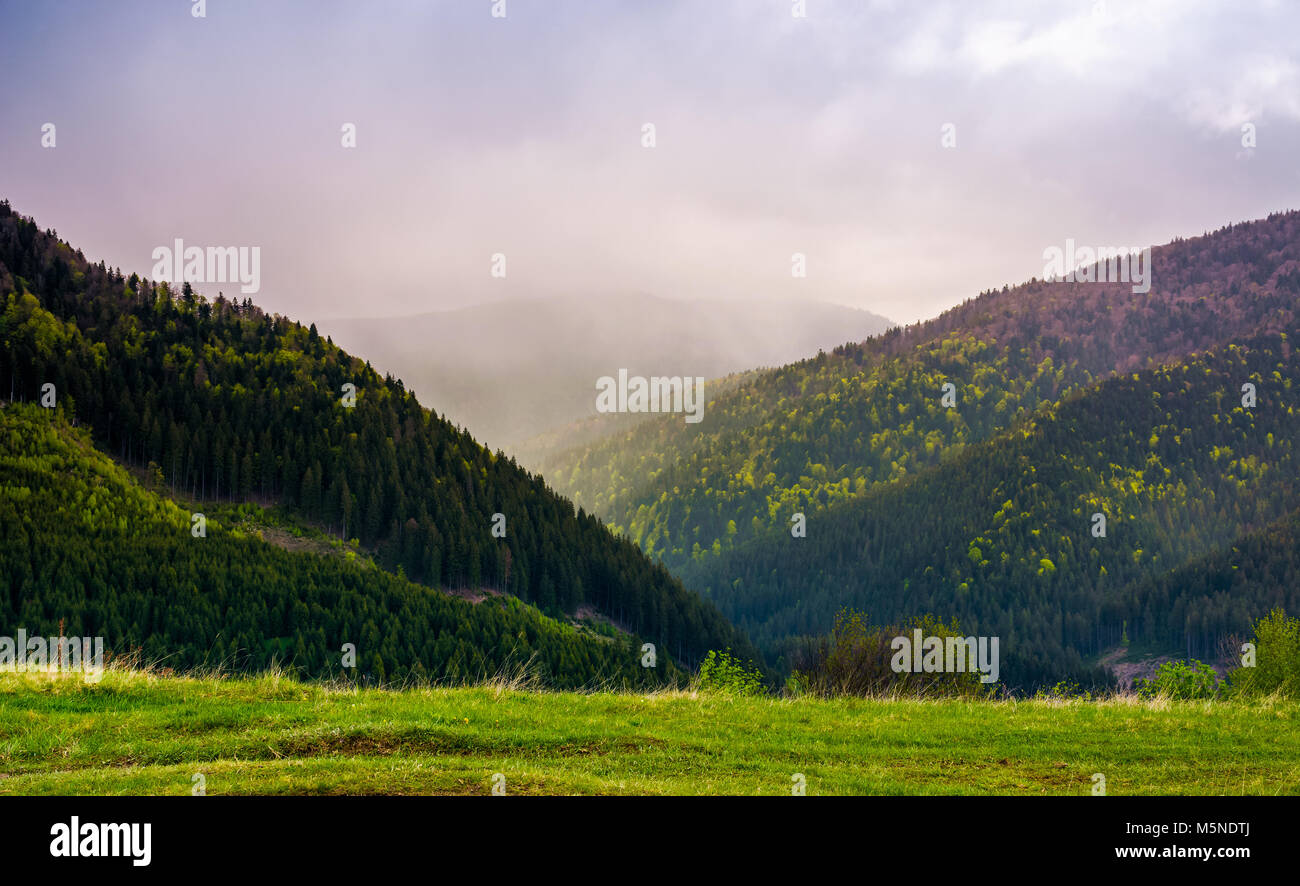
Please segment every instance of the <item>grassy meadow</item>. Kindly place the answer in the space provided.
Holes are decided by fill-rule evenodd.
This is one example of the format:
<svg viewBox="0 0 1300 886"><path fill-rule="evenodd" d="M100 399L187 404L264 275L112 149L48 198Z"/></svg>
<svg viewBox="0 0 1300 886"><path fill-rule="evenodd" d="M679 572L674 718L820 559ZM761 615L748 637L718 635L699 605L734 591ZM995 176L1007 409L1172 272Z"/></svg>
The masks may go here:
<svg viewBox="0 0 1300 886"><path fill-rule="evenodd" d="M364 689L303 683L284 677L185 677L110 668L96 684L70 674L0 673L0 795L67 794L187 795L201 773L207 794L491 794L495 772L504 776L505 795L554 794L717 795L791 795L795 774L804 775L807 796L928 794L1090 795L1095 772L1105 775L1107 794L1300 794L1300 702L1273 700L1257 702L1139 700L1125 695L1101 700L935 701L756 697L684 691L567 693L537 691L504 683L467 688Z"/></svg>

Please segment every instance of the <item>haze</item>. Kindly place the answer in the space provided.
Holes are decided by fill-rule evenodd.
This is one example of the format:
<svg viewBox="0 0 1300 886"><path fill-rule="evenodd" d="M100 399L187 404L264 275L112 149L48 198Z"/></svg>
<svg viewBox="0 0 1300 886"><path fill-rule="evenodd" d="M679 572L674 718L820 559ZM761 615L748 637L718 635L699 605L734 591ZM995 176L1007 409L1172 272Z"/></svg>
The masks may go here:
<svg viewBox="0 0 1300 886"><path fill-rule="evenodd" d="M637 291L674 299L809 299L866 309L903 323L927 317L982 290L1042 274L1042 249L1066 242L1144 246L1296 206L1300 179L1300 8L1271 2L940 3L806 1L807 18L794 18L790 0L662 3L508 0L506 18L493 18L491 0L363 4L209 0L205 18L193 18L190 1L0 3L8 84L0 95L0 194L99 260L147 275L153 248L179 237L190 243L262 247L261 306L304 320L405 315L524 297ZM807 278L791 276L793 253L807 255ZM57 147L41 147L42 125L57 125ZM356 124L356 148L341 147L343 124ZM497 253L509 261L504 279L488 273ZM940 146L946 123L955 125L956 147ZM645 123L656 127L656 147L642 147ZM1242 145L1247 122L1256 127L1256 147Z"/></svg>

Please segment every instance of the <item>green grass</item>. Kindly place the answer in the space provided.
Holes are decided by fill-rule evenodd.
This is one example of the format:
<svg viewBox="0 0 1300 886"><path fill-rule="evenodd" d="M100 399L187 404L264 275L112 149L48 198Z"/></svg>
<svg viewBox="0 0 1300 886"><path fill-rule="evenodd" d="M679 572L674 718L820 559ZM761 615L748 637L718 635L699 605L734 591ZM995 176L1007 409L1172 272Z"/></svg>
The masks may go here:
<svg viewBox="0 0 1300 886"><path fill-rule="evenodd" d="M1140 702L1124 697L1100 701L918 701L743 698L685 692L584 694L540 692L499 686L392 690L332 688L271 676L220 679L109 670L97 684L72 675L0 674L0 794L189 794L194 773L204 774L207 794L489 794L494 772L505 775L507 794L790 794L793 774L805 775L808 795L917 794L1089 795L1092 773L1104 773L1108 794L1300 794L1300 702Z"/></svg>

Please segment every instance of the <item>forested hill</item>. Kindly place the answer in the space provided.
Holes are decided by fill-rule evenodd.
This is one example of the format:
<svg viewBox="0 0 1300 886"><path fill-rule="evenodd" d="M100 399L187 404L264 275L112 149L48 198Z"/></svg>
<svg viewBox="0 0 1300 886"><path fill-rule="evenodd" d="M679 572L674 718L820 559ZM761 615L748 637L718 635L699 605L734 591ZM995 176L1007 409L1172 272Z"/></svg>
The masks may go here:
<svg viewBox="0 0 1300 886"><path fill-rule="evenodd" d="M384 378L307 327L260 310L248 300L207 299L186 286L180 292L96 264L0 202L1 393L19 401L38 401L44 384L54 384L58 409L93 432L97 445L130 465L155 467L167 489L194 499L279 501L342 537L357 537L386 566L430 587L495 587L555 615L590 607L690 665L712 648L730 647L745 658L754 655L752 646L716 610L641 553L511 461L478 446L470 436L420 405L398 380ZM494 514L504 515L504 538L493 535ZM346 405L346 385L355 385L355 406Z"/></svg>
<svg viewBox="0 0 1300 886"><path fill-rule="evenodd" d="M34 636L101 636L110 655L139 655L139 661L183 670L196 667L259 671L277 665L313 677L348 677L367 682L399 682L409 679L459 683L527 671L550 687L654 686L679 674L668 659L651 669L641 666L640 640L632 636L598 636L543 616L534 608L509 597L493 597L477 604L412 583L356 559L281 550L234 526L210 519L203 538L192 535L191 513L141 487L126 470L92 447L86 428L72 429L60 410L44 410L33 404L9 404L0 411L0 631L11 637L19 626ZM344 644L355 648L355 671L343 667Z"/></svg>
<svg viewBox="0 0 1300 886"><path fill-rule="evenodd" d="M752 541L686 569L688 581L712 593L722 608L762 646L777 647L794 635L823 633L841 606L864 610L882 622L923 611L957 619L965 633L1000 636L1004 678L1013 685L1033 685L1084 671L1092 657L1124 640L1208 660L1219 655L1224 637L1242 634L1271 608L1300 609L1289 518L1300 505L1300 410L1293 401L1300 388L1300 355L1293 347L1300 323L1282 333L1268 334L1210 351L1180 364L1119 376L1045 407L1027 421L939 465L808 516L805 537L794 537L780 521ZM1264 559L1243 566L1233 547ZM1254 533L1284 520L1261 537Z"/></svg>
<svg viewBox="0 0 1300 886"><path fill-rule="evenodd" d="M765 373L707 403L704 422L690 426L668 416L640 422L631 430L544 459L538 466L555 488L626 534L673 570L685 570L759 535L796 512L811 513L940 464L1062 398L1112 374L1181 360L1193 353L1264 332L1284 330L1294 320L1300 287L1300 213L1290 212L1153 248L1150 292L1134 292L1132 283L1033 282L984 293L936 318ZM953 384L957 408L942 407L943 385Z"/></svg>

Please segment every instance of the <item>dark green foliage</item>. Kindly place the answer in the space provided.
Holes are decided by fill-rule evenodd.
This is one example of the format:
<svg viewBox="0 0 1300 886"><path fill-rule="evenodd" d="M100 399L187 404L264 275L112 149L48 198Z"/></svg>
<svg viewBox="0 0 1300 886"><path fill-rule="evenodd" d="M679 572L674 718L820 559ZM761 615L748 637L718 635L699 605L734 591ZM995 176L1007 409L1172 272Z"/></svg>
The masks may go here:
<svg viewBox="0 0 1300 886"><path fill-rule="evenodd" d="M1033 698L1039 700L1066 701L1091 701L1100 695L1092 690L1084 688L1076 680L1068 679L1052 685L1041 685L1034 691Z"/></svg>
<svg viewBox="0 0 1300 886"><path fill-rule="evenodd" d="M936 318L761 374L715 396L698 427L662 418L547 460L542 467L561 490L626 533L694 587L704 589L766 652L788 652L796 637L824 635L841 606L865 608L890 621L928 611L1004 640L1007 679L1025 689L1072 679L1091 690L1109 681L1091 662L1125 639L1151 650L1210 658L1228 636L1274 605L1296 605L1300 584L1267 577L1270 570L1293 575L1295 554L1284 551L1235 575L1190 568L1297 508L1294 391L1300 379L1292 350L1300 291L1300 213L1288 212L1153 249L1153 289L1142 294L1123 284L1030 283L980 295ZM798 511L807 516L807 539L790 539L790 519ZM1106 540L1090 536L1091 516L1100 511L1109 522ZM1239 403L1242 383L1255 384L1259 405L1246 410ZM955 385L955 407L946 409L941 394L946 383Z"/></svg>
<svg viewBox="0 0 1300 886"><path fill-rule="evenodd" d="M185 287L182 293L96 265L0 202L0 395L33 402L44 382L56 384L61 411L92 429L98 446L129 464L145 467L168 494L193 500L278 501L341 538L354 538L375 551L381 566L433 587L497 588L556 616L588 606L657 645L663 654L693 665L711 648L730 645L752 656L752 647L719 613L660 567L501 454L494 454L420 404L397 380L386 378L297 323L262 312L248 300L207 299ZM356 385L356 406L346 409L340 401L344 384ZM490 533L494 512L506 515L506 538Z"/></svg>
<svg viewBox="0 0 1300 886"><path fill-rule="evenodd" d="M936 673L896 672L891 665L894 657L893 642L898 637L912 638L914 630L921 630L923 636L943 638L964 636L955 621L947 626L930 615L912 617L892 626L871 626L866 615L850 610L844 610L837 614L834 627L829 636L805 643L797 648L793 657L793 674L788 687L796 693L823 696L981 697L993 689L982 683L973 661L965 672Z"/></svg>
<svg viewBox="0 0 1300 886"><path fill-rule="evenodd" d="M545 458L539 466L559 491L619 529L674 570L702 567L705 561L789 521L794 512L812 513L953 460L965 449L1021 423L1037 412L1106 377L1185 359L1195 352L1294 326L1300 282L1300 213L1291 212L1153 249L1153 290L1142 294L1123 284L1030 283L980 295L930 320L763 373L738 386L712 389L703 424L689 426L672 416L640 423L633 430ZM956 408L946 409L941 400L944 383L955 385Z"/></svg>
<svg viewBox="0 0 1300 886"><path fill-rule="evenodd" d="M276 663L308 676L349 676L368 682L423 680L446 682L474 681L527 669L544 684L557 687L648 686L682 676L668 659L653 670L639 666L640 637L599 638L551 619L510 597L490 598L476 605L339 557L282 550L209 520L205 539L191 536L189 513L141 488L120 468L94 449L86 434L68 427L60 415L27 404L0 409L0 578L0 634L12 637L19 626L31 633L54 637L61 625L68 636L101 636L113 654L138 653L145 661L179 669L204 666L257 671ZM342 647L346 642L356 645L356 672L341 669Z"/></svg>
<svg viewBox="0 0 1300 886"><path fill-rule="evenodd" d="M785 527L684 572L688 582L705 590L761 645L777 649L787 638L824 632L842 606L869 607L891 620L926 611L957 619L972 634L1002 637L1003 675L1011 685L1029 688L1069 677L1093 685L1086 661L1119 642L1126 628L1133 642L1205 656L1216 654L1222 637L1241 631L1272 606L1300 607L1300 584L1268 579L1232 581L1220 570L1159 581L1177 567L1218 550L1295 509L1300 413L1287 400L1300 379L1300 356L1290 345L1290 336L1270 335L1202 355L1185 363L1115 378L1035 414L1034 418L951 461L808 516L807 538L792 538ZM1250 568L1294 575L1294 551ZM1242 409L1239 390L1246 379L1257 383L1261 400L1255 409ZM1107 516L1107 537L1093 537L1091 516L1099 512Z"/></svg>

